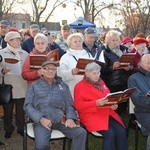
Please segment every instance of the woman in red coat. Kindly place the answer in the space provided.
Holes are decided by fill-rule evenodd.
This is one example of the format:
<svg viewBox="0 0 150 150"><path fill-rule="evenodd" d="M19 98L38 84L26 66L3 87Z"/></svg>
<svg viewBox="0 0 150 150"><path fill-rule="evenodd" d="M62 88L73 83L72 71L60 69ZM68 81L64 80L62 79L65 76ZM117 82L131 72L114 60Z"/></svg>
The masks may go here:
<svg viewBox="0 0 150 150"><path fill-rule="evenodd" d="M116 142L117 150L127 150L128 148L126 131L125 126L121 119L115 111L113 111L117 109L118 105L114 104L110 107L101 107L104 105L108 103L108 99L105 98L108 93L110 93L109 89L107 87L100 77L100 69L101 69L99 65L93 62L93 63L88 64L85 69L85 75L84 79L79 82L75 87L74 96L75 106L79 114L79 115L81 122L86 128L89 132L97 131L103 135L103 150L114 150L115 148L115 144Z"/></svg>

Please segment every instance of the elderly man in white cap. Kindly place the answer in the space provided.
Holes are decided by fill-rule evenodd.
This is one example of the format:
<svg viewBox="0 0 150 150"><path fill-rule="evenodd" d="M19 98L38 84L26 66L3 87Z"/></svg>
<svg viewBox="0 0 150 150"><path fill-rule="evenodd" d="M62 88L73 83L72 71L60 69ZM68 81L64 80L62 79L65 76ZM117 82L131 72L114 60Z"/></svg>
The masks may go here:
<svg viewBox="0 0 150 150"><path fill-rule="evenodd" d="M30 24L29 31L31 37L24 41L23 42L21 46L23 50L24 50L29 53L33 50L34 46L34 38L36 34L40 32L40 28L38 24L32 24L31 26Z"/></svg>
<svg viewBox="0 0 150 150"><path fill-rule="evenodd" d="M6 41L4 39L5 35L9 32L10 28L10 22L6 20L1 20L0 23L0 49L2 49L6 47L7 45Z"/></svg>
<svg viewBox="0 0 150 150"><path fill-rule="evenodd" d="M13 106L15 102L16 110L16 118L17 132L21 135L23 136L24 115L23 108L24 100L27 88L27 82L22 78L21 74L22 70L22 66L28 54L28 53L21 49L21 38L20 34L16 31L11 31L6 34L4 39L7 43L7 47L1 50L0 53L1 58L2 56L2 60L0 63L0 77L4 76L4 79L6 84L11 84L13 87L12 101L8 104L3 104L4 114L4 123L5 137L6 139L10 138L14 128L12 124L12 118ZM12 60L12 59L17 61L16 62L15 64L11 64L7 62L7 60L8 58ZM18 72L15 71L18 70Z"/></svg>

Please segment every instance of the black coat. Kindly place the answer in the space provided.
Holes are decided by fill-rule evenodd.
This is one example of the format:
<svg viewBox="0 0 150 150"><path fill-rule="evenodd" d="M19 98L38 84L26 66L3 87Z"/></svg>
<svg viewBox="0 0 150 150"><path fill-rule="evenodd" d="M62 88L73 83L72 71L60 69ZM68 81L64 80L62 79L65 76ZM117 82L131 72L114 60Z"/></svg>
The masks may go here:
<svg viewBox="0 0 150 150"><path fill-rule="evenodd" d="M109 47L106 47L105 49L104 56L106 64L102 67L101 72L101 77L104 81L108 87L111 91L112 92L120 90L123 90L127 88L127 80L129 76L129 71L127 71L124 69L113 70L113 66L114 62L115 62L119 60L119 56L118 56L109 49ZM123 53L126 49L120 49Z"/></svg>

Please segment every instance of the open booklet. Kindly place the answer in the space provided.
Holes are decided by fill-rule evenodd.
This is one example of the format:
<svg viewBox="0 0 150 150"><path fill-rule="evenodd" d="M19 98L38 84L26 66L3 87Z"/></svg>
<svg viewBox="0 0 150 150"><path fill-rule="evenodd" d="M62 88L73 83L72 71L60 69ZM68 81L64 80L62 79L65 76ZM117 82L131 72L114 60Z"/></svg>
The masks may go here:
<svg viewBox="0 0 150 150"><path fill-rule="evenodd" d="M5 64L5 68L6 68L10 69L10 73L9 71L8 74L14 74L20 76L22 72L22 68L19 60L14 58L4 58Z"/></svg>
<svg viewBox="0 0 150 150"><path fill-rule="evenodd" d="M134 88L129 88L123 91L116 92L112 93L110 93L105 97L108 99L108 103L100 107L110 107L114 104L119 104L128 100L136 89L136 87L132 87Z"/></svg>
<svg viewBox="0 0 150 150"><path fill-rule="evenodd" d="M58 62L59 65L59 51L60 50L56 49L51 51L47 54L43 55L42 54L34 55L31 54L30 57L30 69L35 70L40 69L42 65L43 62L47 60L52 60Z"/></svg>
<svg viewBox="0 0 150 150"><path fill-rule="evenodd" d="M85 70L84 70L87 64L94 62L98 63L99 65L103 65L106 63L93 59L94 58L89 59L91 58L79 58L77 62L76 68L80 69L79 70L78 74L81 75L83 75L85 72Z"/></svg>
<svg viewBox="0 0 150 150"><path fill-rule="evenodd" d="M133 63L136 53L127 53L125 54L124 54L120 57L119 62L120 62L120 66L119 69L129 66L132 62Z"/></svg>

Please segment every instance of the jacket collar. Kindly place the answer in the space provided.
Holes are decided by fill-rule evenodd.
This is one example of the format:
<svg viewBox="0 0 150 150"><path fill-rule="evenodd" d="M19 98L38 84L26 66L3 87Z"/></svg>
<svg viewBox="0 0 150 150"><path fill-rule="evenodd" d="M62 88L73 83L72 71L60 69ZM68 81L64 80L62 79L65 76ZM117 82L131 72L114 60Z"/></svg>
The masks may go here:
<svg viewBox="0 0 150 150"><path fill-rule="evenodd" d="M145 69L140 66L139 71L139 73L143 74L145 76L150 77L150 71L145 70Z"/></svg>

